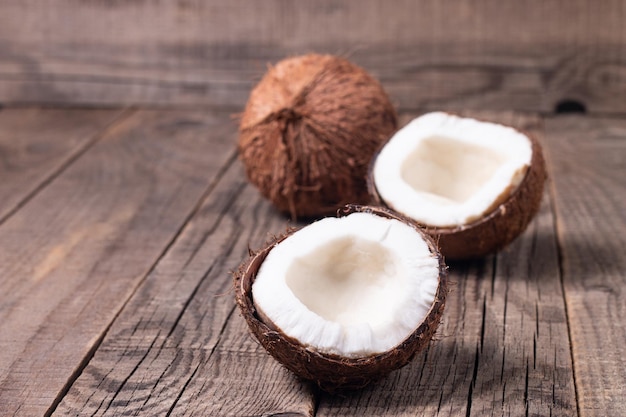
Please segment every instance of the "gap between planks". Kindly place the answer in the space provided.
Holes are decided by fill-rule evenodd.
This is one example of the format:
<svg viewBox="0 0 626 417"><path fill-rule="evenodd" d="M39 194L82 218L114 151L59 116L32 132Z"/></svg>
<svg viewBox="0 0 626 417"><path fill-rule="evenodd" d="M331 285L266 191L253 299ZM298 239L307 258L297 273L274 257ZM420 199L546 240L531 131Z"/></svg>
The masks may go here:
<svg viewBox="0 0 626 417"><path fill-rule="evenodd" d="M225 170L224 161L233 159L230 123L223 123L221 115L153 112L141 112L134 120L111 133L67 168L2 225L0 233L7 250L3 252L3 269L9 277L1 286L15 290L4 294L1 312L5 318L1 328L8 336L0 338L0 343L5 346L2 363L3 379L0 391L5 410L44 415L90 348L135 289L137 281L143 277L163 248L181 228L219 170ZM39 378L29 378L29 372L45 373L47 380L44 386ZM30 240L28 246L16 241L17 235ZM31 265L20 259L26 253Z"/></svg>
<svg viewBox="0 0 626 417"><path fill-rule="evenodd" d="M235 161L237 156L236 152L233 152L219 171L195 206L189 213L179 229L173 236L155 260L146 273L137 283L127 299L124 302L121 307L111 320L109 324L102 333L96 340L90 350L70 377L62 390L57 396L49 409L44 415L48 417L52 415L63 398L77 379L78 379L106 336L111 326L140 287L148 276L153 272L155 268L181 235L182 231L186 228L189 221L193 218L214 189L216 185ZM170 412L166 413L169 417Z"/></svg>
<svg viewBox="0 0 626 417"><path fill-rule="evenodd" d="M0 216L0 226L22 207L62 173L66 169L70 166L84 154L112 129L129 118L136 110L130 107L124 109L105 126L103 127L101 131L96 133L88 140L83 144L79 146L72 152L54 169L28 192L16 202L12 208L6 209ZM0 111L4 110L0 105Z"/></svg>

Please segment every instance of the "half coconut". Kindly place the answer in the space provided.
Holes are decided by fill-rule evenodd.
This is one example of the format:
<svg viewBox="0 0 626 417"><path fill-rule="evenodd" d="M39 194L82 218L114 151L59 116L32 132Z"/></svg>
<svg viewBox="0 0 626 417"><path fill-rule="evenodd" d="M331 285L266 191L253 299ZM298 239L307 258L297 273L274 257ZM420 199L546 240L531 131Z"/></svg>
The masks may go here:
<svg viewBox="0 0 626 417"><path fill-rule="evenodd" d="M416 118L391 137L372 160L368 181L370 193L376 203L398 212L424 227L426 232L435 238L444 256L451 259L480 257L501 249L522 233L539 209L546 175L544 160L540 145L534 137L507 126L435 111Z"/></svg>
<svg viewBox="0 0 626 417"><path fill-rule="evenodd" d="M333 391L359 388L408 363L416 353L425 347L434 335L443 311L447 287L446 267L432 239L408 220L385 209L350 205L339 211L337 218L324 218L301 229L274 239L242 265L234 276L237 302L252 332L271 355L301 378L313 381L325 391Z"/></svg>

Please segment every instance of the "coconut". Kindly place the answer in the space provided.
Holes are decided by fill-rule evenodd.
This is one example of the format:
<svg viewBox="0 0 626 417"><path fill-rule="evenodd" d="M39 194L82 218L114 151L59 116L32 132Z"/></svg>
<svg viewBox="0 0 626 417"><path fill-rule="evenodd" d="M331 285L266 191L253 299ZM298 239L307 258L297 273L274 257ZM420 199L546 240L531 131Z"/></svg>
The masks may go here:
<svg viewBox="0 0 626 417"><path fill-rule="evenodd" d="M480 257L500 250L522 233L539 209L546 177L545 164L540 144L533 136L507 126L439 112L419 116L397 132L373 158L368 177L368 186L374 202L403 214L422 226L436 240L445 258L456 259Z"/></svg>
<svg viewBox="0 0 626 417"><path fill-rule="evenodd" d="M443 260L432 239L410 221L383 208L350 205L340 211L337 218L328 217L273 239L243 263L234 277L238 305L253 334L273 357L301 378L315 382L320 387L329 392L360 388L392 371L405 365L432 339L442 315L447 289L447 271Z"/></svg>
<svg viewBox="0 0 626 417"><path fill-rule="evenodd" d="M380 84L363 69L342 58L329 55L310 54L286 59L272 66L252 92L240 121L238 150L249 180L282 212L290 213L293 218L315 217L335 212L337 208L348 203L364 203L368 201L366 181L367 171L371 157L383 142L397 129L397 117L394 108Z"/></svg>

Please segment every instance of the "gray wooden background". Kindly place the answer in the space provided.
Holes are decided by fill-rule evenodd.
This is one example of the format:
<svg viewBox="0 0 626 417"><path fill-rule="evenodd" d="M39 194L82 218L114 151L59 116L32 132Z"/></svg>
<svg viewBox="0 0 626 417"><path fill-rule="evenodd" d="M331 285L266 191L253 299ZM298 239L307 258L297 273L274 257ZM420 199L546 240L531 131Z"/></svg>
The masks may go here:
<svg viewBox="0 0 626 417"><path fill-rule="evenodd" d="M493 415L626 416L626 256L626 1L610 0L249 0L0 0L0 416L98 415L335 416ZM550 176L539 215L524 234L505 251L479 261L450 265L455 289L450 293L437 341L408 366L362 391L345 397L327 395L298 380L271 359L251 337L235 307L230 272L271 234L284 230L286 221L246 180L236 152L237 122L231 117L242 110L250 90L269 65L288 55L320 51L346 56L379 78L399 109L402 125L424 110L448 110L521 128L537 136L544 144ZM576 115L554 114L556 109L587 111Z"/></svg>
<svg viewBox="0 0 626 417"><path fill-rule="evenodd" d="M13 105L30 104L109 106L125 105L198 106L241 109L251 87L269 64L287 55L316 51L347 56L378 77L401 109L509 109L525 111L552 112L562 100L575 100L594 113L618 113L626 110L626 2L618 0L535 0L513 1L491 0L329 0L307 1L279 0L250 1L242 0L127 0L1 0L0 5L0 103Z"/></svg>

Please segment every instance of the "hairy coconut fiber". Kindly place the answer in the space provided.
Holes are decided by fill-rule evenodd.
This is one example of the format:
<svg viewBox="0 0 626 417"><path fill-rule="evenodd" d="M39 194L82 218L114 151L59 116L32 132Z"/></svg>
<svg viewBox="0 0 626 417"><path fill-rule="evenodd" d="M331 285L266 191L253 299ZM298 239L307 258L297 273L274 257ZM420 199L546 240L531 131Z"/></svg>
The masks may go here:
<svg viewBox="0 0 626 417"><path fill-rule="evenodd" d="M364 70L345 59L334 56L310 54L286 59L271 67L251 94L240 122L238 149L249 179L280 211L291 214L293 218L315 217L332 213L347 203L367 203L368 197L365 177L371 157L381 144L386 141L397 128L397 118L395 110L380 84Z"/></svg>
<svg viewBox="0 0 626 417"><path fill-rule="evenodd" d="M435 227L424 224L418 224L437 242L439 249L446 259L466 259L482 257L502 249L523 233L539 209L543 194L544 184L547 176L545 164L541 146L537 139L531 135L524 133L531 142L532 154L529 168L524 178L515 191L505 200L496 206L495 209L472 223L453 227ZM373 156L368 178L368 187L374 204L388 207L377 192L373 177L373 168L376 156Z"/></svg>
<svg viewBox="0 0 626 417"><path fill-rule="evenodd" d="M252 333L273 357L296 375L306 380L312 381L325 391L334 392L358 389L409 363L417 353L423 350L434 336L444 310L445 300L448 291L447 268L432 239L407 219L384 208L350 205L339 211L338 216L344 216L356 212L367 212L401 221L414 227L429 245L430 250L439 260L439 284L432 304L425 318L412 334L397 346L385 352L362 357L353 358L318 352L313 348L305 346L286 335L270 321L256 310L252 296L252 286L259 268L272 248L297 230L288 230L285 234L271 240L259 251L251 254L250 258L242 264L234 276L236 299L240 309Z"/></svg>

